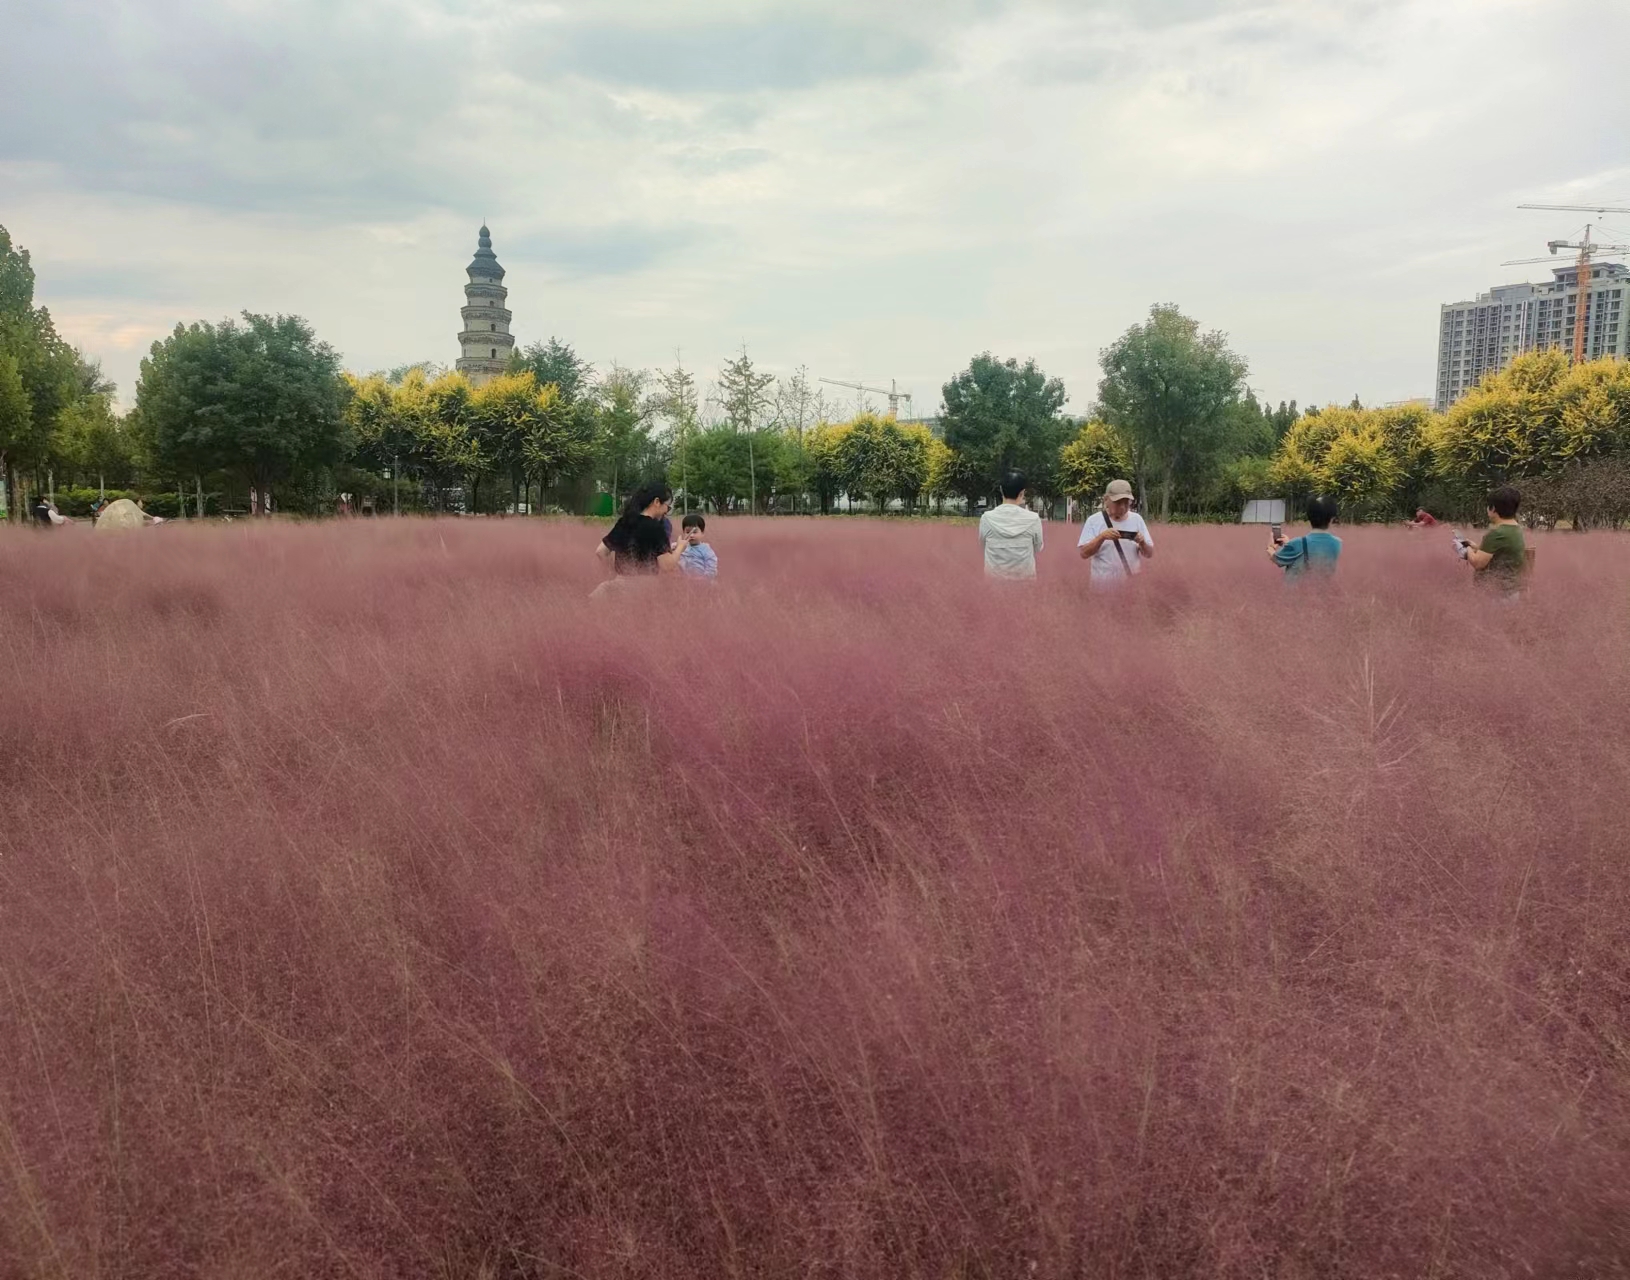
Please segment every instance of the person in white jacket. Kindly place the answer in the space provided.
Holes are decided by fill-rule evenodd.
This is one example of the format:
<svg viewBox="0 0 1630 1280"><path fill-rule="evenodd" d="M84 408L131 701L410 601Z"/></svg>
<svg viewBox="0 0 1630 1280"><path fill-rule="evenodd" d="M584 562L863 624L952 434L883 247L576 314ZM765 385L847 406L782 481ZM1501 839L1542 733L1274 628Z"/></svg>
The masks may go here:
<svg viewBox="0 0 1630 1280"><path fill-rule="evenodd" d="M984 555L985 571L988 577L1017 580L1027 580L1036 578L1036 556L1043 548L1043 525L1039 515L1026 506L1026 478L1019 471L1008 471L1000 482L1004 502L981 515L979 536Z"/></svg>

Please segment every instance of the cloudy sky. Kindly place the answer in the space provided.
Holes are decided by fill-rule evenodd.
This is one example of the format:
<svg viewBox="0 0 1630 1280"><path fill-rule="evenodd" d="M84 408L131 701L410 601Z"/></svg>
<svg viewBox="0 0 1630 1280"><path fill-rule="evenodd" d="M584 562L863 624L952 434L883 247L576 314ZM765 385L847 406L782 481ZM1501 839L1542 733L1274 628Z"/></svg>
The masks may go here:
<svg viewBox="0 0 1630 1280"><path fill-rule="evenodd" d="M1160 300L1228 333L1266 397L1381 402L1431 393L1438 305L1545 269L1500 267L1581 229L1586 215L1518 212L1519 202L1630 201L1630 96L1623 81L1630 8L1623 0L941 0L596 0L0 0L0 220L33 254L40 294L67 336L101 358L128 403L146 347L176 323L252 310L301 313L359 372L422 359L452 361L466 266L483 216L491 223L521 342L558 334L596 364L671 365L677 352L705 375L742 344L767 368L874 382L895 378L932 412L942 383L978 351L1034 358L1065 381L1078 412L1094 399L1098 351Z"/></svg>

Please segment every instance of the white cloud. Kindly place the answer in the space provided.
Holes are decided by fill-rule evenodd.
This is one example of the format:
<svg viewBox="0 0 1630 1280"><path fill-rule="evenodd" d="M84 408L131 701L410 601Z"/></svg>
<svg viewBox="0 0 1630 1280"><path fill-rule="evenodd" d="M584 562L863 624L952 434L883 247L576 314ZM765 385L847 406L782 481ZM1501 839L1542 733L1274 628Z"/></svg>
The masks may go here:
<svg viewBox="0 0 1630 1280"><path fill-rule="evenodd" d="M1630 128L1616 50L1630 46L1630 8L1611 0L1312 0L907 4L904 0L491 6L418 0L205 4L203 0L59 0L47 7L0 0L11 39L0 56L0 219L33 251L40 291L68 334L100 354L129 395L144 345L181 321L251 309L301 312L360 369L453 355L464 268L481 218L490 219L522 341L558 333L597 363L665 364L676 348L706 372L743 342L767 365L870 380L897 377L931 408L941 383L980 349L1037 357L1082 406L1093 398L1097 352L1157 301L1172 301L1230 335L1271 397L1397 399L1430 389L1438 307L1510 276L1496 266L1572 229L1570 216L1517 213L1520 200L1630 197L1621 141Z"/></svg>

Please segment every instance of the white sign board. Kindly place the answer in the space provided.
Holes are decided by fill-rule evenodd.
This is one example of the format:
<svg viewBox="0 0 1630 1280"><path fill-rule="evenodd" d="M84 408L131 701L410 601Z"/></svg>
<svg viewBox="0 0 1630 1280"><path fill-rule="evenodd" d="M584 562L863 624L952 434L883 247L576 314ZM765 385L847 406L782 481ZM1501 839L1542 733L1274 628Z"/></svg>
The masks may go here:
<svg viewBox="0 0 1630 1280"><path fill-rule="evenodd" d="M1285 502L1281 499L1260 499L1248 501L1245 505L1239 521L1243 524L1283 524L1285 520Z"/></svg>

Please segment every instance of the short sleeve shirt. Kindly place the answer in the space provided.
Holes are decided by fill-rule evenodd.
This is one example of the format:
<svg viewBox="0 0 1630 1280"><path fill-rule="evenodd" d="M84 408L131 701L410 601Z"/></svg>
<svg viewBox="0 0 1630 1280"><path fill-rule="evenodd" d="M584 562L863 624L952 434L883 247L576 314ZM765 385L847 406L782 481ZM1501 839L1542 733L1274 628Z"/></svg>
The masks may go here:
<svg viewBox="0 0 1630 1280"><path fill-rule="evenodd" d="M1518 590L1526 565L1526 551L1524 534L1521 526L1501 524L1491 527L1483 537L1479 549L1493 557L1484 573L1500 584L1507 591Z"/></svg>
<svg viewBox="0 0 1630 1280"><path fill-rule="evenodd" d="M662 521L640 514L620 518L603 540L603 544L614 552L614 569L617 575L653 573L658 570L658 560L671 549Z"/></svg>
<svg viewBox="0 0 1630 1280"><path fill-rule="evenodd" d="M1106 541L1091 559L1091 578L1094 585L1108 585L1120 582L1141 571L1139 548L1130 539L1118 544L1113 540ZM1107 527L1109 521L1101 508L1085 521L1077 546L1085 546ZM1147 525L1140 514L1131 511L1126 518L1115 522L1116 529L1129 534L1141 533L1152 547L1153 540Z"/></svg>
<svg viewBox="0 0 1630 1280"><path fill-rule="evenodd" d="M1274 553L1274 562L1286 570L1287 577L1296 577L1309 572L1327 574L1334 573L1341 550L1341 540L1327 531L1314 530L1301 537L1288 541Z"/></svg>

